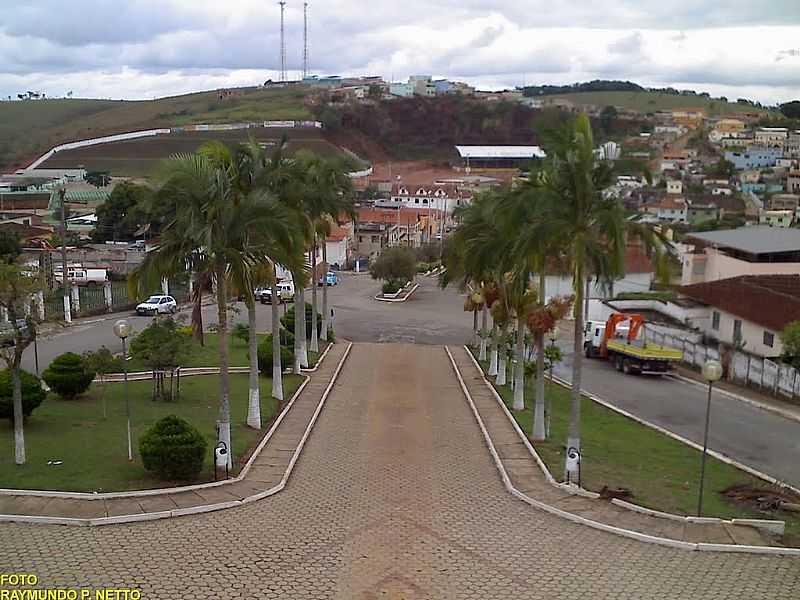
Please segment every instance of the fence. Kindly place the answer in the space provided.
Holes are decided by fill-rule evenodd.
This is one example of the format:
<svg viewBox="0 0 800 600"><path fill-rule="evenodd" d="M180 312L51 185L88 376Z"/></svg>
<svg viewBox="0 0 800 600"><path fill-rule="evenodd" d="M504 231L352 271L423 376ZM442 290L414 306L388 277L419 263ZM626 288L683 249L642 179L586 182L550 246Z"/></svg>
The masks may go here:
<svg viewBox="0 0 800 600"><path fill-rule="evenodd" d="M730 357L727 376L728 380L748 386L756 387L765 392L794 399L800 396L800 376L797 370L789 366L742 352L734 351ZM646 326L646 338L655 343L681 349L684 354L683 362L694 367L701 367L708 359L723 360L717 349L676 336L656 331Z"/></svg>

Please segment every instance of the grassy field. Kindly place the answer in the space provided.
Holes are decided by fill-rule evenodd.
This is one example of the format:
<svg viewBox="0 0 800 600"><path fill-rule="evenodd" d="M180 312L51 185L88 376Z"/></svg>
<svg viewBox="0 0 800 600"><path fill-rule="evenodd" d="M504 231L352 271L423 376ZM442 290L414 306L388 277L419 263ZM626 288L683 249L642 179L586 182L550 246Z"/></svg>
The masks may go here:
<svg viewBox="0 0 800 600"><path fill-rule="evenodd" d="M217 334L211 333L205 333L205 346L201 346L193 339L186 356L181 365L186 368L193 367L209 367L218 366L219 362L218 354L219 350L219 342ZM248 344L236 337L230 337L230 366L237 367L249 367L248 350ZM136 359L132 359L127 362L129 372L148 371L148 367ZM324 351L324 347L321 343L321 353L309 352L309 361L311 368L315 365L319 355ZM258 335L259 342L264 336ZM284 365L285 368L292 365Z"/></svg>
<svg viewBox="0 0 800 600"><path fill-rule="evenodd" d="M147 101L125 101L66 99L14 102L0 102L0 171L24 166L56 144L140 129L178 126L197 123L218 123L266 120L300 120L309 118L310 114L303 104L305 88L279 89L241 88L242 96L220 101L215 90Z"/></svg>
<svg viewBox="0 0 800 600"><path fill-rule="evenodd" d="M600 106L612 105L626 108L646 113L662 110L675 110L685 108L705 108L710 116L720 116L738 112L758 111L754 107L695 96L682 96L652 92L608 91L610 92L581 92L569 94L556 94L552 97L567 99L579 105L584 104L590 104ZM765 115L769 111L764 110Z"/></svg>
<svg viewBox="0 0 800 600"><path fill-rule="evenodd" d="M159 419L172 414L182 417L197 427L207 440L209 445L205 468L198 481L213 480L211 453L216 440L215 425L218 414L217 376L182 377L180 399L175 402L153 402L150 398L150 381L130 382L129 386L134 442L134 462L127 461L125 408L122 384L108 384L105 390L108 418L103 420L102 401L103 386L94 385L84 397L69 402L51 394L25 423L27 464L20 467L13 464L13 430L9 421L0 421L0 487L14 488L104 492L161 487L176 482L164 482L150 475L142 466L136 440ZM258 431L245 426L248 400L248 375L233 375L231 379L231 408L233 449L237 472L248 451L258 443L267 428ZM271 379L260 379L262 422L268 424L276 415L279 409L278 402L270 397ZM287 400L296 390L303 379L297 376L284 376L284 387ZM48 461L64 461L58 465L48 465Z"/></svg>
<svg viewBox="0 0 800 600"><path fill-rule="evenodd" d="M684 515L696 515L701 452L585 398L581 408L582 482L584 488L599 492L603 486L629 489L633 495L632 502L653 509ZM800 518L789 513L764 514L730 502L721 492L735 485L744 484L760 487L769 485L730 465L709 456L707 464L703 515L728 518L773 518L787 521L787 535L794 539L800 537ZM550 439L533 444L555 478L561 479L570 407L570 390L548 382L546 392L551 408ZM524 432L530 436L532 429L532 406L535 396L532 382L528 382L525 392L526 410L512 411L513 393L509 386L501 386L498 391ZM484 370L488 369L488 363L483 363Z"/></svg>
<svg viewBox="0 0 800 600"><path fill-rule="evenodd" d="M108 171L115 176L128 176L139 177L149 175L156 167L158 162L177 153L191 153L204 143L215 139L228 143L245 142L252 138L264 145L268 151L276 147L285 132L289 140L287 152L290 156L300 150L308 150L325 157L344 157L342 151L324 139L319 129L291 129L251 128L244 130L213 132L187 132L99 145L59 152L43 164L42 168L75 168L82 166L90 170Z"/></svg>

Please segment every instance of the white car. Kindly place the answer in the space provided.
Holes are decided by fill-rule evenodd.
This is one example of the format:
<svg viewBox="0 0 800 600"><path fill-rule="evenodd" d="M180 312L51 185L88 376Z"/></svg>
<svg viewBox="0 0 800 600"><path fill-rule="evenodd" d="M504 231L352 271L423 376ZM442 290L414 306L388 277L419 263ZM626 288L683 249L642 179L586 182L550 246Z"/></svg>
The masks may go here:
<svg viewBox="0 0 800 600"><path fill-rule="evenodd" d="M145 301L136 306L136 311L137 315L143 316L161 314L174 314L177 310L177 301L171 296L159 295L155 295L150 297Z"/></svg>
<svg viewBox="0 0 800 600"><path fill-rule="evenodd" d="M289 302L293 299L295 291L294 286L292 281L285 281L277 283L279 298L279 303ZM262 304L272 304L272 290L269 286L268 288L263 288L257 296Z"/></svg>

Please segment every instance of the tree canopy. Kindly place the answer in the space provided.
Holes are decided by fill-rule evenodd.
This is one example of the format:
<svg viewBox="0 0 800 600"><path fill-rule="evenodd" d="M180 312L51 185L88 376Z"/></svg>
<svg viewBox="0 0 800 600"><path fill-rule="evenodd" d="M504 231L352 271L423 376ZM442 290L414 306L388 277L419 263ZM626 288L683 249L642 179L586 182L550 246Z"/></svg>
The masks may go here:
<svg viewBox="0 0 800 600"><path fill-rule="evenodd" d="M373 278L385 281L396 280L409 281L414 278L416 271L416 258L415 253L412 249L404 247L391 247L385 249L377 259L370 265L370 272Z"/></svg>

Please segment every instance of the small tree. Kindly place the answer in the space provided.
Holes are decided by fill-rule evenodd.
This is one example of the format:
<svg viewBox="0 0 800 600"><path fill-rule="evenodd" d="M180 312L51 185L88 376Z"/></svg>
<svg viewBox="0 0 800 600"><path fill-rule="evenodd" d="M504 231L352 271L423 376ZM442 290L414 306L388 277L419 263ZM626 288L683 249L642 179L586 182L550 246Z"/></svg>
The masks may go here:
<svg viewBox="0 0 800 600"><path fill-rule="evenodd" d="M264 375L271 376L273 364L273 339L271 333L262 339L258 346L257 355L259 371ZM280 346L281 358L281 364L286 365L292 365L294 360L293 341L293 336L289 345L282 342Z"/></svg>
<svg viewBox="0 0 800 600"><path fill-rule="evenodd" d="M174 415L170 415L160 420L141 437L139 444L139 450L145 469L155 472L159 477L169 480L192 480L201 472L207 448L207 442L200 432L186 421Z"/></svg>
<svg viewBox="0 0 800 600"><path fill-rule="evenodd" d="M783 347L783 351L782 360L795 368L800 368L800 321L795 321L790 323L780 332L779 337Z"/></svg>
<svg viewBox="0 0 800 600"><path fill-rule="evenodd" d="M249 343L249 335L250 329L248 324L241 323L237 323L232 330L232 337L242 340L245 344Z"/></svg>
<svg viewBox="0 0 800 600"><path fill-rule="evenodd" d="M42 377L46 384L57 394L65 399L73 399L86 391L93 381L95 374L81 356L71 352L67 352L58 356L43 373Z"/></svg>
<svg viewBox="0 0 800 600"><path fill-rule="evenodd" d="M387 281L395 280L396 281L408 282L414 278L416 274L416 257L415 253L412 249L403 247L392 247L384 250L380 255L370 266L370 272L373 279Z"/></svg>
<svg viewBox="0 0 800 600"><path fill-rule="evenodd" d="M15 463L20 466L26 462L23 422L24 417L21 369L20 365L24 351L34 341L36 333L35 324L29 313L32 294L41 287L38 280L14 262L19 254L18 244L0 257L0 306L6 309L11 327L9 344L0 349L0 357L6 364L11 376L15 450Z"/></svg>
<svg viewBox="0 0 800 600"><path fill-rule="evenodd" d="M177 399L179 392L179 377L175 388L175 371L185 357L188 348L191 342L190 337L181 331L174 319L170 318L160 318L155 320L143 331L132 340L130 347L132 356L141 361L153 371L153 400ZM167 370L171 372L169 392L165 392L165 376Z"/></svg>
<svg viewBox="0 0 800 600"><path fill-rule="evenodd" d="M107 419L107 411L105 395L105 376L110 373L119 372L123 370L123 366L121 358L115 357L111 351L103 345L100 349L94 352L86 352L83 356L85 362L89 368L96 373L100 380L101 384L101 398L103 409L103 418Z"/></svg>

